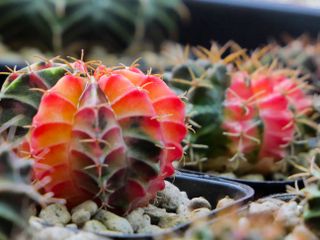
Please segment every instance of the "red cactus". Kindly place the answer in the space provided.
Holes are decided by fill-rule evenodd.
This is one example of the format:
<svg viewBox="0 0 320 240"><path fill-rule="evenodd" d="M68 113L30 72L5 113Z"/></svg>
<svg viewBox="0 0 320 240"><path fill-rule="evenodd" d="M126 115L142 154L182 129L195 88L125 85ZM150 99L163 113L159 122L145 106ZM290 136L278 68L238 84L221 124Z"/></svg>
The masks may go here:
<svg viewBox="0 0 320 240"><path fill-rule="evenodd" d="M286 147L294 141L296 132L296 120L297 116L307 114L311 107L312 103L310 98L306 96L298 82L291 78L287 77L283 74L270 71L258 71L251 75L242 72L235 73L232 78L231 84L226 94L225 109L226 119L224 125L225 129L232 139L231 148L233 152L246 155L258 150L258 155L256 157L259 161L256 167L262 172L267 172L274 167L274 161L281 160L286 154Z"/></svg>

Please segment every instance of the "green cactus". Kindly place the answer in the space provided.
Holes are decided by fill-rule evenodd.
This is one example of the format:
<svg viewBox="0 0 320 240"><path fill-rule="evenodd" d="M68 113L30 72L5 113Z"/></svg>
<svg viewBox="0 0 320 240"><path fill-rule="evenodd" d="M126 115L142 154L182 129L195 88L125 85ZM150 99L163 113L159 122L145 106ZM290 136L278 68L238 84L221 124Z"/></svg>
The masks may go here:
<svg viewBox="0 0 320 240"><path fill-rule="evenodd" d="M17 146L18 142L8 140L11 133L6 136L2 133L0 137L0 239L14 239L12 233L17 234L24 231L27 235L27 223L30 212L29 207L32 202L45 203L45 197L40 195L35 187L31 185L31 161L19 158L11 149ZM12 124L18 118L16 118L2 125L0 131L4 130Z"/></svg>
<svg viewBox="0 0 320 240"><path fill-rule="evenodd" d="M29 66L18 71L15 71L9 75L4 83L0 92L0 112L2 113L0 116L0 126L16 116L20 115L21 117L19 121L14 124L19 127L16 132L16 135L24 135L28 130L24 127L31 124L32 117L35 115L41 98L44 92L51 87L64 75L68 72L68 66L56 62L56 60L48 60L47 62L43 61Z"/></svg>
<svg viewBox="0 0 320 240"><path fill-rule="evenodd" d="M307 190L308 190L309 195L307 199L307 206L305 210L303 215L305 224L318 236L320 236L320 185L318 184L314 184L316 185L309 186Z"/></svg>
<svg viewBox="0 0 320 240"><path fill-rule="evenodd" d="M170 1L162 0L157 1L149 0L40 0L2 0L0 3L0 9L2 16L0 23L0 29L2 37L5 43L16 49L22 46L35 46L45 51L52 51L56 53L65 53L74 54L73 50L78 51L77 43L81 42L82 48L86 42L86 50L93 44L99 44L105 46L110 51L115 52L119 52L129 47L134 43L141 42L146 39L153 43L157 44L165 38L174 35L177 31L177 22L183 18L187 12L181 0L172 0ZM161 27L161 31L157 30Z"/></svg>
<svg viewBox="0 0 320 240"><path fill-rule="evenodd" d="M309 183L303 191L305 196L306 203L303 215L305 225L311 230L320 238L320 167L319 169L320 163L320 155L318 150L316 149L313 154L311 151L311 157L312 155L310 166L307 173L312 177L306 182L310 182L311 179L311 183Z"/></svg>
<svg viewBox="0 0 320 240"><path fill-rule="evenodd" d="M230 76L226 65L223 60L213 63L207 59L199 59L188 59L183 63L174 66L172 70L164 74L164 80L168 82L172 88L181 94L187 93L190 123L195 131L189 133L185 148L189 149L189 158L187 164L196 165L200 165L205 161L207 157L212 158L217 158L221 156L226 156L227 148L227 137L223 135L223 129L220 127L223 122L223 104L226 89L229 85ZM219 162L215 161L214 164Z"/></svg>
<svg viewBox="0 0 320 240"><path fill-rule="evenodd" d="M272 45L269 53L265 55L261 60L265 63L270 63L271 59L277 58L282 65L287 68L300 71L302 75L306 76L308 81L312 84L314 88L312 92L319 93L320 85L320 60L319 56L320 46L320 42L312 40L306 36L302 36L296 39L290 40L287 44L283 46L276 44Z"/></svg>

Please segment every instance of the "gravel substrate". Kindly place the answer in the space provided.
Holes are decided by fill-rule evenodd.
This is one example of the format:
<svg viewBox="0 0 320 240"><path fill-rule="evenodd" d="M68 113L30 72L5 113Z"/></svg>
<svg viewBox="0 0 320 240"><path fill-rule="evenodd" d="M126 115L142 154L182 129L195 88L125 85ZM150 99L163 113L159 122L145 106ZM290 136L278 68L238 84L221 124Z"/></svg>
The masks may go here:
<svg viewBox="0 0 320 240"><path fill-rule="evenodd" d="M158 193L154 202L145 207L137 208L125 217L119 216L109 211L102 209L94 202L90 200L84 202L69 211L64 205L58 204L51 204L41 210L37 216L32 216L29 221L32 228L37 231L36 235L34 239L39 240L43 239L48 240L54 239L55 240L65 239L69 240L76 239L99 239L96 235L85 232L108 234L154 234L183 223L189 222L198 217L208 215L212 209L211 205L204 197L198 197L189 199L186 192L182 192L174 185L166 181L165 184L165 189ZM219 201L217 206L222 207L233 203L232 199L227 197ZM76 230L85 230L83 231L74 231ZM84 234L83 238L80 234Z"/></svg>

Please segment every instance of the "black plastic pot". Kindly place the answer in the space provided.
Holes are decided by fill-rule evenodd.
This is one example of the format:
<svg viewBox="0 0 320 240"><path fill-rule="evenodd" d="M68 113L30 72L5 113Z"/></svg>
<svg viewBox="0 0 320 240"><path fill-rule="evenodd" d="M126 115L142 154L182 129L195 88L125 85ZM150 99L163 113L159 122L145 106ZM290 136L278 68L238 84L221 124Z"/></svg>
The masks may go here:
<svg viewBox="0 0 320 240"><path fill-rule="evenodd" d="M257 199L263 197L280 193L286 193L287 189L287 186L291 186L294 187L296 183L296 181L292 180L276 180L256 181L252 180L234 179L229 178L225 177L221 177L222 179L231 180L240 183L245 184L251 187L255 190L255 194L254 199ZM304 185L303 182L300 178L297 182L298 185L301 189Z"/></svg>
<svg viewBox="0 0 320 240"><path fill-rule="evenodd" d="M253 49L263 44L267 43L269 39L280 39L285 32L295 37L308 32L311 36L316 37L320 30L320 9L314 9L303 6L284 4L261 0L183 0L189 9L191 17L191 21L187 24L181 26L180 42L184 44L199 45L209 46L211 40L215 40L222 44L230 40L234 40L240 44L243 48Z"/></svg>
<svg viewBox="0 0 320 240"><path fill-rule="evenodd" d="M297 195L296 194L288 193L284 193L280 194L276 194L268 196L268 198L272 198L277 199L288 202L292 200L297 198Z"/></svg>
<svg viewBox="0 0 320 240"><path fill-rule="evenodd" d="M217 202L222 198L223 198L227 195L232 198L236 200L233 204L231 204L226 207L218 209L212 210L209 215L203 218L214 218L217 214L221 214L226 211L234 207L243 205L253 198L254 192L252 188L248 186L239 183L227 181L219 179L211 178L200 178L192 174L184 173L177 172L175 177L168 179L170 181L180 189L180 190L185 191L190 198L200 196L204 197L209 201L212 206L216 206ZM110 237L114 239L152 239L158 237L164 236L171 233L185 230L191 223L185 223L172 228L155 235L146 234L124 235L120 235L98 234L99 236Z"/></svg>
<svg viewBox="0 0 320 240"><path fill-rule="evenodd" d="M223 179L230 180L240 183L245 184L253 188L255 192L254 198L257 199L263 197L280 193L286 193L287 191L287 186L295 187L296 181L297 181L299 188L302 188L304 186L303 181L302 179L296 180L275 180L257 181L251 180L237 179L233 179L225 177L222 177Z"/></svg>
<svg viewBox="0 0 320 240"><path fill-rule="evenodd" d="M254 199L257 199L263 197L280 193L286 193L287 186L291 186L294 187L296 183L296 181L293 180L271 180L261 181L247 180L236 178L232 178L217 176L210 174L204 173L188 170L180 170L181 172L193 175L193 176L198 177L202 179L220 179L228 181L231 181L247 185L254 189L255 192ZM302 178L301 180L297 180L297 184L301 188L304 186Z"/></svg>

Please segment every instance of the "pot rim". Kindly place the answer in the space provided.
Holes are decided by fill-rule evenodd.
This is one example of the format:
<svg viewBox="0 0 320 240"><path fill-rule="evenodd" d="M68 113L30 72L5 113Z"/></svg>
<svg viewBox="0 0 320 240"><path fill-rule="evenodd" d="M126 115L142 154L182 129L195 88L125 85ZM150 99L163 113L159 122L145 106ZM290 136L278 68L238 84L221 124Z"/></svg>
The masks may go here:
<svg viewBox="0 0 320 240"><path fill-rule="evenodd" d="M227 177L223 176L215 175L211 173L200 172L191 170L183 169L179 169L180 172L185 173L191 174L195 176L206 178L223 179L221 180L236 182L241 183L246 185L247 183L266 184L282 184L280 185L287 184L294 184L297 180L298 182L303 181L303 178L294 179L276 180L265 180L261 181L255 180L246 179L236 178Z"/></svg>

